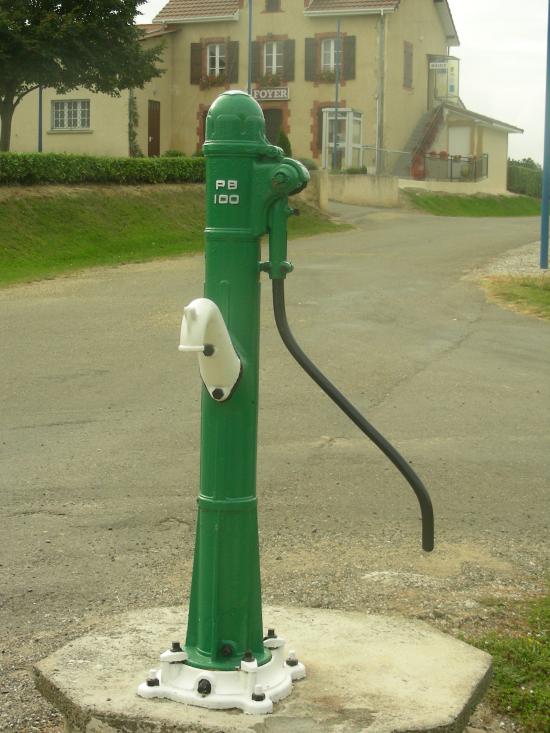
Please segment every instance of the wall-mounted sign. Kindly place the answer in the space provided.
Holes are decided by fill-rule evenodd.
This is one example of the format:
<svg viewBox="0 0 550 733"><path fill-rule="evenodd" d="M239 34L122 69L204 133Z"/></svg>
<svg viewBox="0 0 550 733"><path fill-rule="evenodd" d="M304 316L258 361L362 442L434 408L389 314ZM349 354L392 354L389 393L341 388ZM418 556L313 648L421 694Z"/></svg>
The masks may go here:
<svg viewBox="0 0 550 733"><path fill-rule="evenodd" d="M260 102L263 101L286 101L290 100L289 87L278 87L276 88L259 88L251 90L253 98Z"/></svg>
<svg viewBox="0 0 550 733"><path fill-rule="evenodd" d="M430 69L435 70L447 70L448 68L448 62L430 62L429 67Z"/></svg>

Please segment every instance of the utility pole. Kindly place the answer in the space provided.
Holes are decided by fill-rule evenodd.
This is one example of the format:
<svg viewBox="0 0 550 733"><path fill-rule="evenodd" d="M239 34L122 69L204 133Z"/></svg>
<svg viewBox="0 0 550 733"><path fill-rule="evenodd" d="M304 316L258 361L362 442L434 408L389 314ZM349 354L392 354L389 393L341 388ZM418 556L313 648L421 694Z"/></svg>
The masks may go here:
<svg viewBox="0 0 550 733"><path fill-rule="evenodd" d="M333 156L332 169L336 170L338 163L338 133L339 111L340 72L341 53L340 49L341 35L341 21L338 17L337 24L337 31L335 51L335 107Z"/></svg>
<svg viewBox="0 0 550 733"><path fill-rule="evenodd" d="M40 85L38 88L38 151L39 153L43 152L43 87Z"/></svg>
<svg viewBox="0 0 550 733"><path fill-rule="evenodd" d="M541 227L540 269L548 269L549 229L550 185L550 0L549 1L547 43L546 97L545 123L544 161L543 176L542 198Z"/></svg>
<svg viewBox="0 0 550 733"><path fill-rule="evenodd" d="M250 96L252 92L252 61L253 63L252 54L252 0L249 0L248 3L248 80L247 91Z"/></svg>

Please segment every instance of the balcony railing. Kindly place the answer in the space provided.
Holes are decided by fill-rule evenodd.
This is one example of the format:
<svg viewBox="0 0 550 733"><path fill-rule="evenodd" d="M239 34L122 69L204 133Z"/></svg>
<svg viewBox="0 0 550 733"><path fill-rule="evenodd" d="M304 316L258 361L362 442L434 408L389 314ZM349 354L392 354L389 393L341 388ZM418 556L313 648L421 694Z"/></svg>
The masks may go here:
<svg viewBox="0 0 550 733"><path fill-rule="evenodd" d="M447 157L439 155L428 155L424 155L424 179L430 179L450 181L476 181L488 177L488 155L486 154L479 156L457 156Z"/></svg>
<svg viewBox="0 0 550 733"><path fill-rule="evenodd" d="M369 174L395 176L405 179L472 182L487 178L489 162L487 153L480 156L449 156L445 154L415 154L405 151L377 149L373 146L364 146L364 160Z"/></svg>

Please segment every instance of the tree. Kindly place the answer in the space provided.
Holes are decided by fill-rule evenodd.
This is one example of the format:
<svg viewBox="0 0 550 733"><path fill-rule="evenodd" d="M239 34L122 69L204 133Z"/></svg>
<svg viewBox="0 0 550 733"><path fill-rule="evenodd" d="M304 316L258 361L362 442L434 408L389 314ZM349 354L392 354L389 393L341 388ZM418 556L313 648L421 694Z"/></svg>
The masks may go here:
<svg viewBox="0 0 550 733"><path fill-rule="evenodd" d="M278 132L277 144L283 151L286 157L292 157L292 150L290 141L288 137L282 128Z"/></svg>
<svg viewBox="0 0 550 733"><path fill-rule="evenodd" d="M162 46L146 49L140 41L142 34L133 21L139 7L145 0L0 0L0 151L9 151L13 115L17 106L25 96L40 86L53 88L59 93L66 93L80 86L95 92L102 92L117 97L123 89L143 86L146 82L162 73L156 66L161 54Z"/></svg>

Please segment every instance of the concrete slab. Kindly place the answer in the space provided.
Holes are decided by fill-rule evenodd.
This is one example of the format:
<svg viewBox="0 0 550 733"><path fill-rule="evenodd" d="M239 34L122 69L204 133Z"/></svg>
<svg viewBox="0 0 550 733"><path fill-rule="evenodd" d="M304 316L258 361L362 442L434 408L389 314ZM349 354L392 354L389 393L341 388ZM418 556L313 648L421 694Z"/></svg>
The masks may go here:
<svg viewBox="0 0 550 733"><path fill-rule="evenodd" d="M186 613L183 608L160 608L129 613L115 620L110 627L72 642L34 667L37 688L65 716L67 733L245 733L392 733L396 731L446 733L462 733L472 711L485 692L491 676L491 656L435 630L422 622L390 617L314 609L264 607L264 621L286 639L307 667L308 678L295 684L292 695L276 705L272 716L252 716L233 711L209 711L164 700L143 700L136 695L137 686L157 663L158 655L174 640L184 638Z"/></svg>

